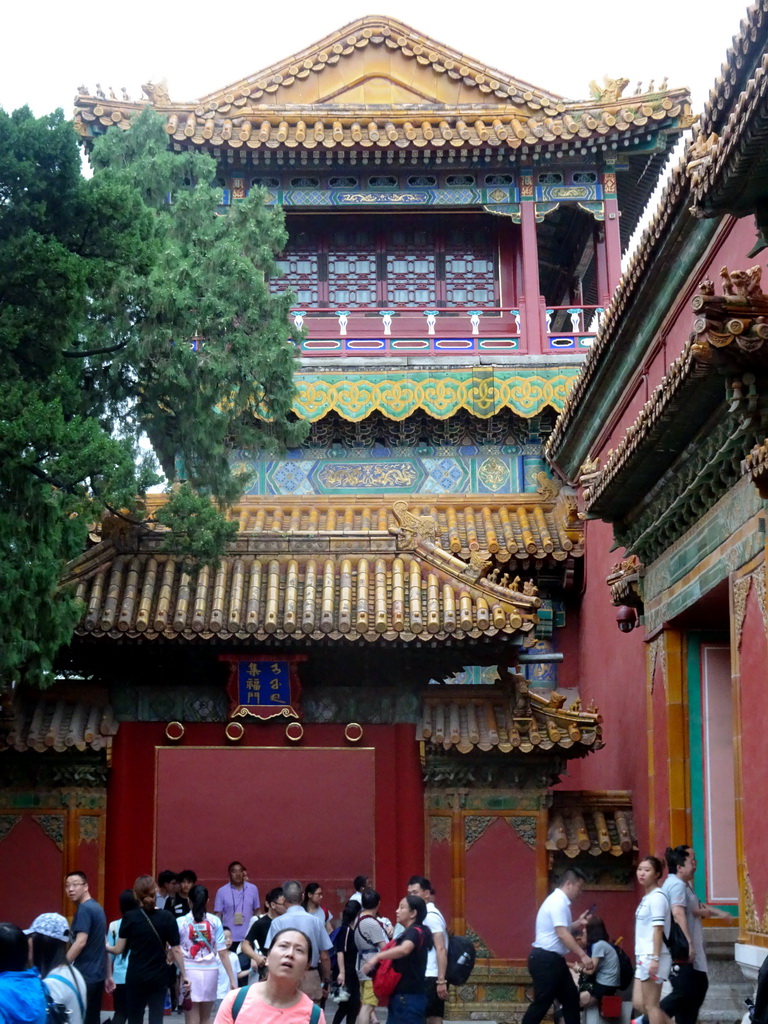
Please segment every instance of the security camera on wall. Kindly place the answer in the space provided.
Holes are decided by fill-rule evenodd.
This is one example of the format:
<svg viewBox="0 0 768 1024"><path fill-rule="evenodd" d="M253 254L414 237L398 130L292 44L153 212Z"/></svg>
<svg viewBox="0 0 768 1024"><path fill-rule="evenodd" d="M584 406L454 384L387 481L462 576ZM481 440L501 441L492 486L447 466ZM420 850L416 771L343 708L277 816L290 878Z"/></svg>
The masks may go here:
<svg viewBox="0 0 768 1024"><path fill-rule="evenodd" d="M617 610L616 618L619 630L624 633L628 633L632 631L638 623L638 619L636 609L626 605L622 605Z"/></svg>

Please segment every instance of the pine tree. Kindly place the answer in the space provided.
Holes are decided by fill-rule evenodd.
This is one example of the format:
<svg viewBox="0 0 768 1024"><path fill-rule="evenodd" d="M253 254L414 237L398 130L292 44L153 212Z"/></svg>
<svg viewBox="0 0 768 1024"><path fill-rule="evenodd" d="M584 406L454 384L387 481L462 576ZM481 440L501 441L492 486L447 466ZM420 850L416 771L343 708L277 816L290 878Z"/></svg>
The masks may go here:
<svg viewBox="0 0 768 1024"><path fill-rule="evenodd" d="M286 238L281 213L267 209L257 193L225 215L219 213L214 160L195 154L173 154L157 115L144 112L127 132L113 128L93 146L93 177L83 178L74 127L59 113L37 119L25 108L8 115L0 109L0 687L23 677L42 686L51 681L55 653L70 638L81 609L61 582L67 562L83 550L89 527L107 508L142 523L142 494L159 478L153 453L142 452L140 438L147 436L174 494L158 519L171 529L167 544L182 554L215 562L235 528L221 513L241 493L243 480L231 471L232 448L265 449L296 442L304 428L292 418L294 350L288 342L290 297L270 294L268 282Z"/></svg>

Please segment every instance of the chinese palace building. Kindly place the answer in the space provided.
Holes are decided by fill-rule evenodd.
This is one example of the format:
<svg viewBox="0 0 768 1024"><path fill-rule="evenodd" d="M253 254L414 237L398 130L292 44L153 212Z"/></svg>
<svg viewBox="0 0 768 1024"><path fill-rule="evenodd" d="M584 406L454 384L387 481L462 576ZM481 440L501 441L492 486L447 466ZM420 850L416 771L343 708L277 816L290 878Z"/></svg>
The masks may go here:
<svg viewBox="0 0 768 1024"><path fill-rule="evenodd" d="M579 482L579 504L587 518L585 607L590 609L591 629L604 633L603 644L583 646L579 670L609 723L619 717L636 724L636 741L620 756L606 748L600 768L584 761L579 780L587 788L608 773L617 785L632 786L635 820L647 821L648 848L659 853L668 845L689 844L697 856L696 890L700 898L733 914L732 927L707 930L709 944L722 946L752 983L768 948L768 855L760 803L766 786L765 727L768 716L768 654L765 570L768 297L761 274L766 259L768 3L751 6L733 43L698 124L604 318L600 333L546 448L549 460L565 478ZM707 1020L740 1017L740 1001L711 1003ZM617 616L628 633L620 634L612 620ZM611 681L620 670L624 683L617 688Z"/></svg>
<svg viewBox="0 0 768 1024"><path fill-rule="evenodd" d="M516 1020L525 1002L526 962L537 904L565 865L582 866L614 935L631 935L636 857L663 811L649 802L647 750L626 750L626 672L606 596L592 598L605 556L607 527L587 551L576 453L561 470L557 414L578 415L583 399L566 405L585 359L598 366L616 317L620 259L671 148L693 121L687 90L648 87L628 96L626 79L592 82L586 99L570 101L486 66L388 17L365 17L261 72L189 104L171 100L165 87L148 83L141 101L79 93L74 122L85 143L151 104L165 119L169 147L210 152L219 164L223 213L256 186L285 211L289 238L274 289L291 289L300 355L295 412L311 425L304 446L277 457L239 450L234 459L251 471L252 486L233 510L240 533L218 567L194 567L159 550L161 537L108 518L68 575L85 608L55 691L22 697L1 737L0 760L9 783L0 808L0 850L8 863L36 862L36 891L2 891L9 919L28 919L60 898L63 871L83 867L111 911L118 892L145 870L192 867L209 887L220 885L228 862L240 857L262 893L289 876L320 881L337 913L356 874L372 874L390 912L411 873L429 874L451 927L474 937L481 957L469 985L452 995L450 1015Z"/></svg>

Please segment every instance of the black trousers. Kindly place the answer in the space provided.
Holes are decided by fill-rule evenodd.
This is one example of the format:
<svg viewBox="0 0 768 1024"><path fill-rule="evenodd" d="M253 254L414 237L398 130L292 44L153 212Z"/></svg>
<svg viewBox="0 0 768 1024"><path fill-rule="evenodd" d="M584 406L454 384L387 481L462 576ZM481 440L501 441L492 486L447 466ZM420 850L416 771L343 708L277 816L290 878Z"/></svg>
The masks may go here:
<svg viewBox="0 0 768 1024"><path fill-rule="evenodd" d="M354 1024L360 1009L361 1004L360 987L354 967L351 972L347 971L346 976L346 986L350 994L349 1000L339 1003L332 1024L342 1024L345 1020L350 1024Z"/></svg>
<svg viewBox="0 0 768 1024"><path fill-rule="evenodd" d="M159 985L155 979L149 984L129 979L126 984L126 1007L128 1024L142 1024L145 1010L148 1009L148 1024L163 1024L165 997L167 989L163 978Z"/></svg>
<svg viewBox="0 0 768 1024"><path fill-rule="evenodd" d="M98 982L86 983L87 1000L86 1003L86 1011L84 1019L84 1024L99 1024L102 1000L105 984L104 979Z"/></svg>
<svg viewBox="0 0 768 1024"><path fill-rule="evenodd" d="M117 984L113 992L113 1000L114 1012L112 1020L112 1024L126 1024L127 1017L125 987L125 983Z"/></svg>
<svg viewBox="0 0 768 1024"><path fill-rule="evenodd" d="M678 1024L696 1024L699 1010L705 998L708 988L708 977L706 972L697 970L691 965L675 965L670 976L672 991L661 1002L661 1008L670 1018L674 1018Z"/></svg>
<svg viewBox="0 0 768 1024"><path fill-rule="evenodd" d="M555 1000L559 1001L561 1005L565 1024L580 1024L580 1010L578 992L566 963L564 956L534 947L528 957L528 968L533 981L534 997L522 1019L522 1024L539 1024L542 1020Z"/></svg>

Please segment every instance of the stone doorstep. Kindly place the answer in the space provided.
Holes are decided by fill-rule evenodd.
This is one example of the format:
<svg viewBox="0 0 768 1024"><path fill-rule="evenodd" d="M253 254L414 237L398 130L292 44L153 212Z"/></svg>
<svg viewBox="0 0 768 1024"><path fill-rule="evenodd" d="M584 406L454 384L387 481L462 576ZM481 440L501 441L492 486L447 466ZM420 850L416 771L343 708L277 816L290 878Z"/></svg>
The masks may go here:
<svg viewBox="0 0 768 1024"><path fill-rule="evenodd" d="M752 995L754 986L745 979L739 966L735 960L735 944L738 940L739 927L704 928L705 947L708 960L708 971L710 984L708 993L699 1015L699 1020L704 1024L734 1024L741 1021L746 1009L743 999Z"/></svg>

